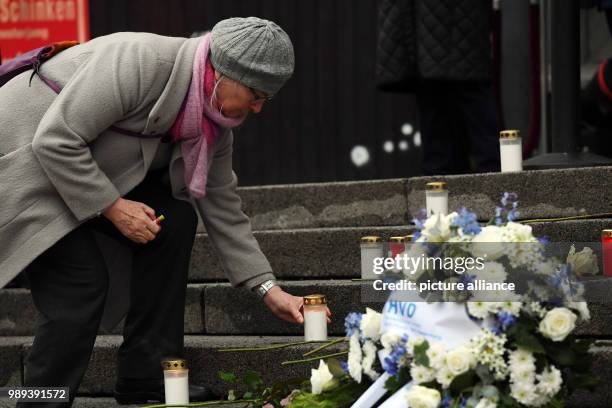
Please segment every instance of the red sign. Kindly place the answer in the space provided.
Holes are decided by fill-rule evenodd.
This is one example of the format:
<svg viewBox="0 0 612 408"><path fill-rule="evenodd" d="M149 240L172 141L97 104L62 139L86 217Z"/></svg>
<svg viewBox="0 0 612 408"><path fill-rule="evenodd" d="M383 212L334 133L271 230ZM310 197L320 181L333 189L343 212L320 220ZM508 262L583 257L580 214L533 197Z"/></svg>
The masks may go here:
<svg viewBox="0 0 612 408"><path fill-rule="evenodd" d="M9 60L22 53L55 42L72 40L82 42L89 40L89 27L88 0L0 0L0 48L3 62Z"/></svg>

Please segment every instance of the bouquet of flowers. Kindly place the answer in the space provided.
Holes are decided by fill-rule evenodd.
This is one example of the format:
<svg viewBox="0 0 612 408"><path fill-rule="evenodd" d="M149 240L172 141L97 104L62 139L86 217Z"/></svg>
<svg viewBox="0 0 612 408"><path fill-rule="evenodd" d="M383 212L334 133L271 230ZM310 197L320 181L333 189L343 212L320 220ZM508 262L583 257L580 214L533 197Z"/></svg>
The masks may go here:
<svg viewBox="0 0 612 408"><path fill-rule="evenodd" d="M421 293L428 300L459 300L465 305L464 312L481 326L480 332L464 344L449 348L445 342L399 331L381 331L383 315L368 308L365 314L351 313L346 317L345 324L349 345L348 360L338 362L344 370L334 376L322 359L318 369L312 371L311 394L331 393L337 385L337 378L349 376L356 384L369 383L385 376L385 388L392 394L405 388L403 402L405 407L424 408L562 407L565 399L577 388L590 388L597 383L589 372L591 357L589 353L590 341L578 339L572 334L578 322L590 319L587 303L582 300L584 289L575 276L597 272L597 259L588 247L577 253L573 246L565 259L547 255L548 239L534 237L531 226L516 222L519 204L515 194L505 193L493 219L484 227L479 226L476 215L464 209L447 215L419 216L414 221L417 229L412 247L408 251L411 256L427 255L455 259L472 256L486 259L474 274L437 267L423 267L393 274L395 279L406 278L415 281L459 281L465 284L481 279L490 282L505 282L510 274L522 274L526 277L521 294L506 291L492 294L501 301L482 300L468 290L458 293Z"/></svg>

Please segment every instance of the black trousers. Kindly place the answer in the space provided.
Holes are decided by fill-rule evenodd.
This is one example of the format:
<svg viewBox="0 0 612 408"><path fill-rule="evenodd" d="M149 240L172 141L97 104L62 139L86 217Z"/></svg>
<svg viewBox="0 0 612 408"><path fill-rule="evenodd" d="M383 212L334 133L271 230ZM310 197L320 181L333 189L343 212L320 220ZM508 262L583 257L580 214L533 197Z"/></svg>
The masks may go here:
<svg viewBox="0 0 612 408"><path fill-rule="evenodd" d="M123 341L118 353L118 374L120 378L155 380L164 378L160 363L164 357L181 357L183 352L184 314L186 287L190 257L197 226L197 217L191 204L172 198L169 187L160 182L160 173L148 173L145 180L123 198L145 203L167 219L162 223L160 232L154 240L144 245L134 243L123 236L104 216L88 221L64 237L35 260L27 270L34 302L41 315L33 346L26 360L25 386L69 386L71 403L87 368L102 315L109 282L108 271L99 248L92 234L92 229L104 232L130 248L133 254L130 294L130 308L126 317L123 334ZM66 407L70 404L20 403L18 407Z"/></svg>
<svg viewBox="0 0 612 408"><path fill-rule="evenodd" d="M439 82L429 81L423 83L417 94L422 147L422 170L425 175L456 174L474 172L500 171L499 126L493 93L489 84L474 82Z"/></svg>

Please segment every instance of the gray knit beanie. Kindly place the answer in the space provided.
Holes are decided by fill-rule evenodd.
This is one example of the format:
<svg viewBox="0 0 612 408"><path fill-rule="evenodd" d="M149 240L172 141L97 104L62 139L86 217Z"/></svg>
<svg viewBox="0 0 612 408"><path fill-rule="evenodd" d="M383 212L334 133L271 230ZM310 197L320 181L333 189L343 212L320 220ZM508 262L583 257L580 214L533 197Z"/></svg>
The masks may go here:
<svg viewBox="0 0 612 408"><path fill-rule="evenodd" d="M211 31L211 56L213 66L224 75L254 89L264 92L270 96L275 95L291 76L294 69L294 55L293 48L290 38L278 25L273 22L255 17L231 18L218 22Z"/></svg>

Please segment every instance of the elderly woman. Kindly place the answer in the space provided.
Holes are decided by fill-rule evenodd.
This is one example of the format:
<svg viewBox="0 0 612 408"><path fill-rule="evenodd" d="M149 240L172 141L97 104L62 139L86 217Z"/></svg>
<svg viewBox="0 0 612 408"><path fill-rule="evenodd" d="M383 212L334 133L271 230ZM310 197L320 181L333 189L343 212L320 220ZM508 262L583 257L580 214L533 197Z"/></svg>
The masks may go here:
<svg viewBox="0 0 612 408"><path fill-rule="evenodd" d="M0 209L0 288L25 268L35 304L42 316L26 363L25 386L68 386L72 402L86 369L104 310L110 311L111 326L125 314L124 339L118 354L118 377L114 395L121 404L164 399L160 359L183 354L183 317L189 261L197 224L196 208L233 287L245 287L257 292L269 309L281 319L302 324L302 298L290 295L275 284L272 270L253 236L236 191L237 179L232 170L232 132L251 112L258 113L291 76L294 68L293 47L287 34L273 22L253 17L222 20L205 36L191 39L166 37L144 33L116 33L65 50L42 65L39 79L30 71L17 76L0 89L0 193L3 203ZM204 387L190 386L191 400L206 400L212 396ZM57 95L42 79L58 84L62 91ZM167 220L159 223L161 213Z"/></svg>

